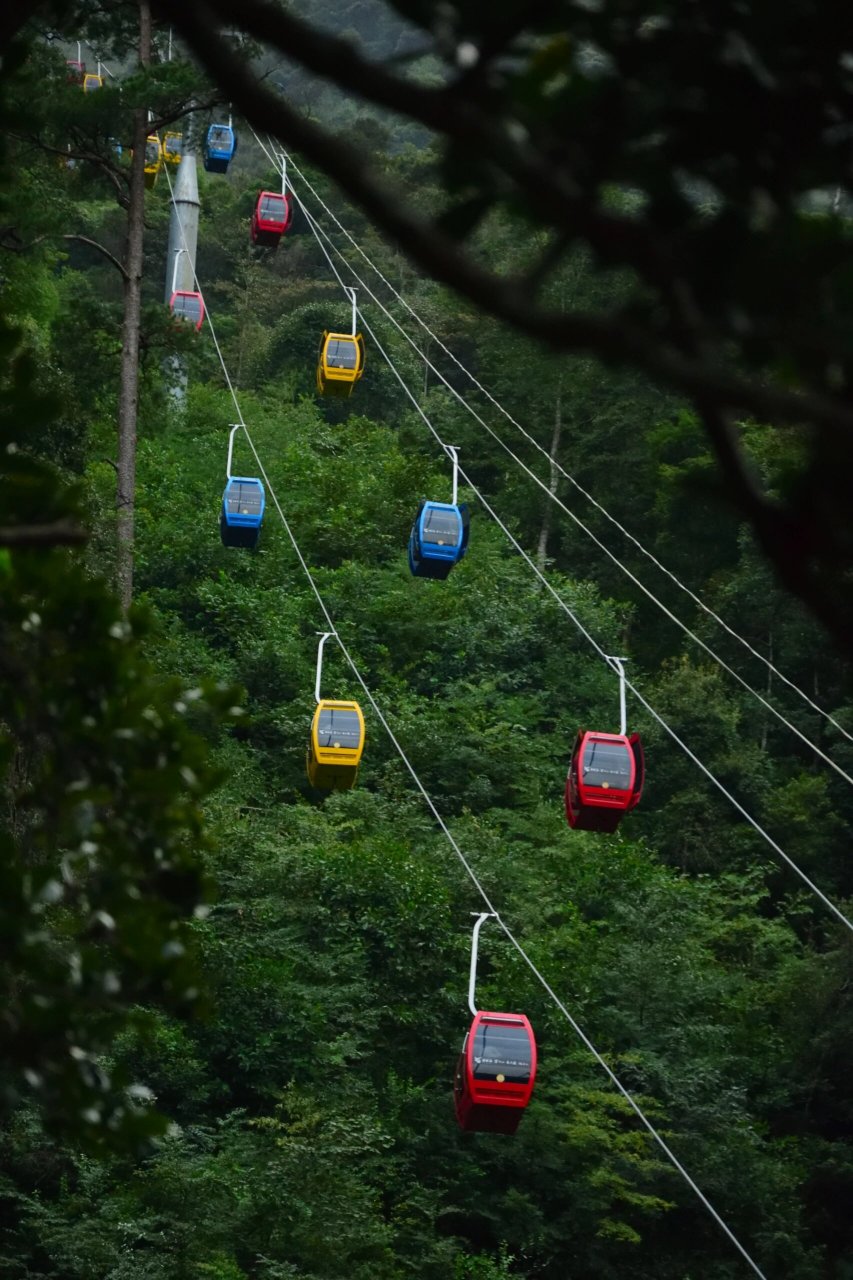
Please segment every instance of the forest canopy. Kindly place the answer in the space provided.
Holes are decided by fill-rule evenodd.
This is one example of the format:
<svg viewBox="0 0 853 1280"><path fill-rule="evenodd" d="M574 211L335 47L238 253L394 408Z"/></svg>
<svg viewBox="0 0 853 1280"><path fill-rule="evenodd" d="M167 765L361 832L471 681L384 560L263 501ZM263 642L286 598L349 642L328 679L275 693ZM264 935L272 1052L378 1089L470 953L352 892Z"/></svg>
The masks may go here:
<svg viewBox="0 0 853 1280"><path fill-rule="evenodd" d="M10 1277L427 1280L786 1277L843 1280L853 1263L850 1059L853 719L850 691L847 308L849 37L844 18L799 4L724 6L711 21L685 4L504 6L353 3L341 14L256 0L10 2L0 16L3 149L0 155L0 862L4 1038L0 1054L0 1260ZM467 1028L472 914L484 909L476 1005L528 1016L540 1054L534 1090L516 1134L460 1132L454 1117L454 1068ZM626 730L645 744L646 784L615 832L569 827L563 793L579 728L620 736L620 688L611 658L622 654L628 675ZM365 748L355 788L320 792L306 773L319 632L330 632L318 696L362 707ZM445 508L465 506L465 553L438 582L413 574L412 529L427 502ZM317 346L349 334L354 286L365 365L349 396L324 395ZM231 547L222 536L226 485L253 476L266 495L259 539ZM276 244L256 239L259 194L288 193L291 215ZM224 171L203 164L208 128L228 121L240 140ZM187 292L204 295L200 329L174 316L174 286L191 255ZM175 213L177 183L199 226L196 253ZM85 93L75 61L102 83Z"/></svg>

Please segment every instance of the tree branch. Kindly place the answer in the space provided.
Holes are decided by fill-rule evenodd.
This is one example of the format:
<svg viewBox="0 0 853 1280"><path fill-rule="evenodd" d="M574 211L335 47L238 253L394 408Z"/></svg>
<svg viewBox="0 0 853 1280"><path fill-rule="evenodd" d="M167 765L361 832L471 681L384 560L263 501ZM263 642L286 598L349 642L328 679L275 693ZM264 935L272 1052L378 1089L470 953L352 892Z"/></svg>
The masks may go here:
<svg viewBox="0 0 853 1280"><path fill-rule="evenodd" d="M257 83L250 71L235 62L232 52L215 33L215 17L203 0L188 0L173 12L173 19L214 78L255 128L273 133L326 171L358 205L434 279L446 284L476 305L559 351L589 351L606 361L634 363L659 380L691 397L702 395L734 413L753 416L758 419L799 424L809 420L835 432L853 432L853 411L842 402L811 393L793 392L742 378L721 365L685 356L639 325L597 314L551 312L532 306L526 282L503 279L481 268L448 237L413 212L387 185L368 170L364 157L351 146L297 113L289 104ZM169 0L159 0L169 10Z"/></svg>
<svg viewBox="0 0 853 1280"><path fill-rule="evenodd" d="M79 545L88 541L88 533L68 518L63 518L52 523L41 525L26 525L7 527L0 527L0 547L15 549L23 549L67 545Z"/></svg>
<svg viewBox="0 0 853 1280"><path fill-rule="evenodd" d="M87 245L95 249L111 263L119 271L124 281L128 280L128 274L123 264L104 246L98 242L84 235L69 233L63 233L57 237L64 240L76 241ZM51 237L43 236L38 238L33 244Z"/></svg>

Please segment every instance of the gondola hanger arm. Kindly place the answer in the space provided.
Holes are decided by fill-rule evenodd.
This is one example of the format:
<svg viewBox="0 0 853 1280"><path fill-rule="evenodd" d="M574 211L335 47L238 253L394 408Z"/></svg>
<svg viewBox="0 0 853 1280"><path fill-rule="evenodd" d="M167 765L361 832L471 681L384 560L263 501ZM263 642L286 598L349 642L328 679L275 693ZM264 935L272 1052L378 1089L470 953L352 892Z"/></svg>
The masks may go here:
<svg viewBox="0 0 853 1280"><path fill-rule="evenodd" d="M468 1002L472 1016L476 1018L478 1012L475 998L476 990L479 934L484 921L490 918L498 918L495 912L484 912L479 914L475 922L472 935L471 953L469 977Z"/></svg>
<svg viewBox="0 0 853 1280"><path fill-rule="evenodd" d="M350 298L352 306L351 329L351 335L355 339L357 330L357 316L356 293L356 289L352 287L344 286L346 292Z"/></svg>
<svg viewBox="0 0 853 1280"><path fill-rule="evenodd" d="M626 737L627 731L626 686L626 680L624 668L624 664L629 659L610 655L605 655L608 663L615 671L619 679L620 711L620 727L619 732L622 737Z"/></svg>
<svg viewBox="0 0 853 1280"><path fill-rule="evenodd" d="M453 465L452 480L452 496L451 501L453 506L457 506L458 494L458 472L459 468L458 459L458 446L444 445L445 450L451 459Z"/></svg>
<svg viewBox="0 0 853 1280"><path fill-rule="evenodd" d="M228 453L226 467L226 475L229 482L232 478L232 471L233 451L235 435L240 428L242 424L239 423L235 424L231 424L231 428L229 436Z"/></svg>
<svg viewBox="0 0 853 1280"><path fill-rule="evenodd" d="M327 639L337 634L333 631L317 633L320 637L318 647L315 686L315 700L318 705L321 700L321 687L324 645Z"/></svg>
<svg viewBox="0 0 853 1280"><path fill-rule="evenodd" d="M177 274L180 255L187 250L183 247L178 247L175 251L172 286L172 294L175 294L177 290ZM229 473L230 471L230 448L229 450Z"/></svg>

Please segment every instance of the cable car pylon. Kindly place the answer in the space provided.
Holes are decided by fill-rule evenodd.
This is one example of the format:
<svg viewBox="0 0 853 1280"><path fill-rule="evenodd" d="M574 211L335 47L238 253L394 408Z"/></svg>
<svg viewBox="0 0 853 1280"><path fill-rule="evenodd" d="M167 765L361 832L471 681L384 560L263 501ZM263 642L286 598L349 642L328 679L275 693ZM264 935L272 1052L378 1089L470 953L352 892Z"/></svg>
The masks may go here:
<svg viewBox="0 0 853 1280"><path fill-rule="evenodd" d="M165 278L164 299L172 313L195 323L197 331L201 328L204 318L203 300L197 284L196 264L200 207L196 157L189 136L186 148L181 158L173 184L170 176L171 204ZM185 362L176 352L165 360L165 371L171 396L180 406L185 400L188 377Z"/></svg>
<svg viewBox="0 0 853 1280"><path fill-rule="evenodd" d="M454 1100L457 1122L462 1130L514 1134L533 1093L537 1063L537 1049L534 1034L528 1018L522 1014L478 1011L475 997L480 929L487 919L497 918L495 912L481 912L473 926L469 978L468 1002L473 1021L464 1041L457 1063L454 1084Z"/></svg>

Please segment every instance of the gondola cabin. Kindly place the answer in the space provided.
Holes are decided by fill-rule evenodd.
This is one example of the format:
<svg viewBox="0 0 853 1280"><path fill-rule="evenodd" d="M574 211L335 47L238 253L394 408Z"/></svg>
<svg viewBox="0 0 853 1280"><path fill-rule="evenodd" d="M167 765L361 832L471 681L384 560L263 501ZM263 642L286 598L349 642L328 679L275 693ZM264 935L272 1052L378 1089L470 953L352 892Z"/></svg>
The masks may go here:
<svg viewBox="0 0 853 1280"><path fill-rule="evenodd" d="M361 334L352 335L325 331L320 344L316 379L318 394L347 397L351 394L355 383L364 373L364 340Z"/></svg>
<svg viewBox="0 0 853 1280"><path fill-rule="evenodd" d="M454 1098L457 1121L463 1130L511 1134L516 1132L521 1117L532 1096L537 1066L537 1048L531 1024L524 1014L477 1012L467 1036L457 1063L454 1088Z"/></svg>
<svg viewBox="0 0 853 1280"><path fill-rule="evenodd" d="M207 131L203 148L203 164L206 171L216 173L226 173L237 147L237 136L231 125L216 123L210 125Z"/></svg>
<svg viewBox="0 0 853 1280"><path fill-rule="evenodd" d="M175 132L166 132L164 136L162 145L163 161L174 168L179 165L182 157L183 147L183 141L182 134Z"/></svg>
<svg viewBox="0 0 853 1280"><path fill-rule="evenodd" d="M580 730L574 747L565 790L565 805L567 821L572 828L603 832L615 832L625 812L635 807L641 798L644 779L644 756L639 734L625 736Z"/></svg>
<svg viewBox="0 0 853 1280"><path fill-rule="evenodd" d="M197 332L202 328L205 312L201 292L177 290L172 293L169 305L172 315L182 321L193 323Z"/></svg>
<svg viewBox="0 0 853 1280"><path fill-rule="evenodd" d="M289 196L262 190L258 195L251 222L251 241L255 244L274 248L278 246L281 235L286 232L291 220L291 206Z"/></svg>
<svg viewBox="0 0 853 1280"><path fill-rule="evenodd" d="M466 553L468 546L470 517L467 504L456 505L422 501L419 507L411 531L408 546L409 566L413 576L445 580L452 569Z"/></svg>
<svg viewBox="0 0 853 1280"><path fill-rule="evenodd" d="M162 148L158 135L149 135L146 141L145 154L144 176L145 186L151 189L155 184L162 165Z"/></svg>
<svg viewBox="0 0 853 1280"><path fill-rule="evenodd" d="M221 539L224 546L253 549L258 545L265 506L265 493L261 479L245 477L230 477L223 495L220 522Z"/></svg>
<svg viewBox="0 0 853 1280"><path fill-rule="evenodd" d="M322 700L317 704L312 723L306 761L308 778L313 787L329 790L350 790L355 784L365 742L365 730L363 714L358 702Z"/></svg>
<svg viewBox="0 0 853 1280"><path fill-rule="evenodd" d="M78 60L70 59L66 61L66 76L68 83L79 85L83 85L84 79L86 72L85 67L85 63Z"/></svg>
<svg viewBox="0 0 853 1280"><path fill-rule="evenodd" d="M97 91L103 87L103 77L95 73L85 73L83 77L82 85L84 93L89 93Z"/></svg>

